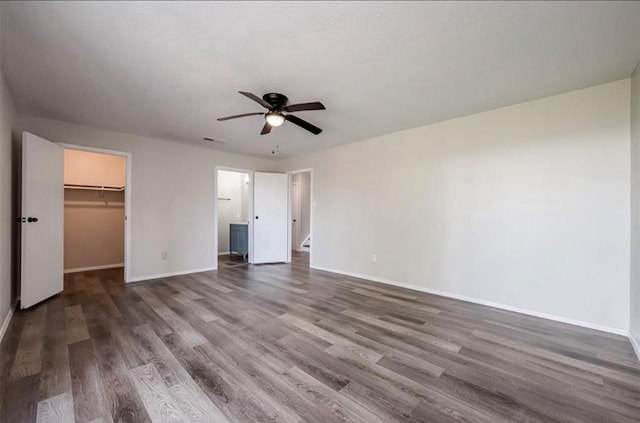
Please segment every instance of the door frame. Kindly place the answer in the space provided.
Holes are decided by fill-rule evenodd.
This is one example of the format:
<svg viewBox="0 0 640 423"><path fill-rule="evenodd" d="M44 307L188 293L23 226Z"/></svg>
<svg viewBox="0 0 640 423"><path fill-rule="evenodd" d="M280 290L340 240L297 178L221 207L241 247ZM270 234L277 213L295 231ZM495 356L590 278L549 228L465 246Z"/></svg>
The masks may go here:
<svg viewBox="0 0 640 423"><path fill-rule="evenodd" d="M225 166L215 166L214 185L215 217L214 215L215 229L214 243L215 261L215 268L218 269L219 259L218 255L219 245L219 233L218 229L219 225L219 214L218 191L218 170L237 172L240 173L247 174L249 178L248 203L247 205L248 211L248 263L253 263L253 224L254 226L253 217L254 213L253 206L254 174L253 170L229 167Z"/></svg>
<svg viewBox="0 0 640 423"><path fill-rule="evenodd" d="M128 284L131 280L131 232L132 224L131 220L132 176L132 153L108 149L87 146L67 143L55 143L66 149L84 151L112 155L125 157L126 161L126 173L125 202L125 213L124 270L124 282Z"/></svg>
<svg viewBox="0 0 640 423"><path fill-rule="evenodd" d="M314 218L313 220L315 203L314 196L314 174L313 168L304 168L295 170L287 171L289 183L289 194L291 193L292 179L292 175L302 173L310 173L310 184L309 188L310 192L310 221L309 225L310 231L313 240L314 228L313 230ZM292 236L292 202L291 195L289 195L288 204L288 217L289 221L288 230L288 262L291 262L292 258L292 244L291 240ZM313 242L309 252L309 263L310 267L313 267L313 255L314 253Z"/></svg>
<svg viewBox="0 0 640 423"><path fill-rule="evenodd" d="M301 212L301 188L299 184L293 182L293 175L291 175L290 189L291 209L291 228L292 226L291 234L293 240L293 235L297 235L296 239L291 241L291 246L292 250L299 251L300 225L298 221L294 222L294 217L296 217L296 212L299 220Z"/></svg>

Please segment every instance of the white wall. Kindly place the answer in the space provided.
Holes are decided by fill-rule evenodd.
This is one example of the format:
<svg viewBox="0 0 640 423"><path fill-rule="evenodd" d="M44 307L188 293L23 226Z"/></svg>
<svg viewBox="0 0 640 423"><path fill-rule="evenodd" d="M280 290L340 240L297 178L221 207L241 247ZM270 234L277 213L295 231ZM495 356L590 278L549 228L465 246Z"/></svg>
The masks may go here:
<svg viewBox="0 0 640 423"><path fill-rule="evenodd" d="M127 217L131 220L131 275L134 280L170 273L186 272L216 267L216 257L215 195L214 184L216 166L223 166L270 171L277 165L275 161L225 153L201 146L125 134L57 121L22 115L17 115L17 130L25 130L52 141L83 145L132 153L132 216ZM161 254L165 250L168 254L168 259L163 261Z"/></svg>
<svg viewBox="0 0 640 423"><path fill-rule="evenodd" d="M630 79L399 132L284 161L281 165L284 170L314 168L314 178L313 266L363 275L554 316L623 332L629 327L630 203L629 126L630 106ZM377 254L377 263L372 263L372 254Z"/></svg>
<svg viewBox="0 0 640 423"><path fill-rule="evenodd" d="M233 222L247 222L248 198L248 187L244 180L248 175L244 173L222 170L218 170L218 253L229 253L229 224Z"/></svg>
<svg viewBox="0 0 640 423"><path fill-rule="evenodd" d="M631 300L630 333L632 338L632 342L635 343L636 353L640 360L640 63L639 61L631 80L631 166L632 170L631 183L631 236L632 240L631 247Z"/></svg>
<svg viewBox="0 0 640 423"><path fill-rule="evenodd" d="M3 325L12 305L16 294L13 290L13 284L14 274L11 269L14 258L12 251L12 232L15 225L13 218L13 170L12 163L13 157L12 128L15 118L15 110L12 100L5 83L3 75L0 70L0 340L2 336Z"/></svg>

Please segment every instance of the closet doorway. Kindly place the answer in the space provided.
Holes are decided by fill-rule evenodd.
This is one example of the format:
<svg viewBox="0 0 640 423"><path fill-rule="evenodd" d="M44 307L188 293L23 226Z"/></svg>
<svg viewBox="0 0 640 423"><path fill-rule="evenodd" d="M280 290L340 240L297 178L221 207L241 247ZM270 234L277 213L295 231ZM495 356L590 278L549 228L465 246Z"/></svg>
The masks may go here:
<svg viewBox="0 0 640 423"><path fill-rule="evenodd" d="M313 204L312 193L312 168L290 172L289 194L290 202L290 247L291 261L303 267L308 266L310 262L310 258L312 250L312 208Z"/></svg>
<svg viewBox="0 0 640 423"><path fill-rule="evenodd" d="M252 172L243 170L223 168L217 168L216 173L217 228L217 245L218 269L244 265L248 264L250 259L251 233L251 198L252 194L250 189Z"/></svg>
<svg viewBox="0 0 640 423"><path fill-rule="evenodd" d="M129 207L131 195L130 184L131 157L129 153L63 144L64 149L64 273L71 273L107 269L114 269L114 275L126 281L130 280L129 251L130 234Z"/></svg>

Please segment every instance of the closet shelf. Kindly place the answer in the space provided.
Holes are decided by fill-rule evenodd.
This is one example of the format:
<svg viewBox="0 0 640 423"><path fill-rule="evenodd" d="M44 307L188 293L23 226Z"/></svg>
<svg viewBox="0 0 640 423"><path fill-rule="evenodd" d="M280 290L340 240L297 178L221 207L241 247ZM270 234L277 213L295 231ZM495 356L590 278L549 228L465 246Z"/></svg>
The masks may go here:
<svg viewBox="0 0 640 423"><path fill-rule="evenodd" d="M111 191L120 192L125 190L124 186L120 187L108 186L86 185L69 184L65 184L64 187L66 189L88 190L105 191Z"/></svg>

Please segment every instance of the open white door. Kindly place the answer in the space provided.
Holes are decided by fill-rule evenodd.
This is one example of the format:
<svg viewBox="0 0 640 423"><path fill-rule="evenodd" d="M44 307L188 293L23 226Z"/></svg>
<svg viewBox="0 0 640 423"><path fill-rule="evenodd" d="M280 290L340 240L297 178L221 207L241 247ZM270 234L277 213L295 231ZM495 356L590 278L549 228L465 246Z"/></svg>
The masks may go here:
<svg viewBox="0 0 640 423"><path fill-rule="evenodd" d="M253 264L265 263L286 262L288 258L288 239L289 235L288 214L288 174L255 172L254 177L254 233Z"/></svg>
<svg viewBox="0 0 640 423"><path fill-rule="evenodd" d="M64 173L64 149L59 145L23 131L22 142L22 208L21 227L21 308L28 308L50 297L63 290L63 253Z"/></svg>

